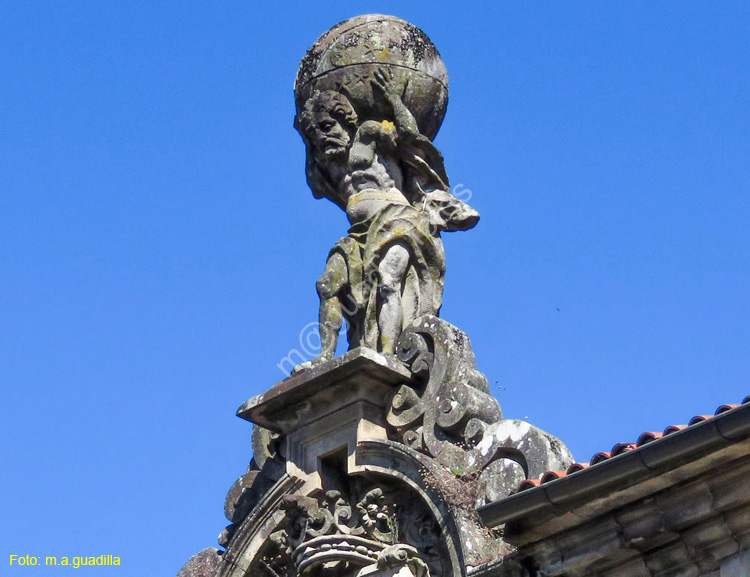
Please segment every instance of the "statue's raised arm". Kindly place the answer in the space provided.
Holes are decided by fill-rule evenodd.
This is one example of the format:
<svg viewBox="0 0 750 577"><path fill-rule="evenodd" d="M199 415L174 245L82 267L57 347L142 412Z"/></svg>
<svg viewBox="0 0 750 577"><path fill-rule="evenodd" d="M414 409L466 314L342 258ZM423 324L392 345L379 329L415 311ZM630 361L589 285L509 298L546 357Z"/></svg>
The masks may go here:
<svg viewBox="0 0 750 577"><path fill-rule="evenodd" d="M467 230L475 226L479 219L479 213L451 194L442 156L429 139L420 133L415 118L403 102L402 97L408 85L408 77L401 86L395 81L391 72L384 68L379 68L374 71L371 83L376 90L390 106L393 114L398 154L404 166L405 180L401 189L412 204L421 206L432 226L441 231Z"/></svg>
<svg viewBox="0 0 750 577"><path fill-rule="evenodd" d="M419 128L415 118L403 102L402 97L406 90L408 83L408 78L404 79L401 86L396 82L392 73L388 68L378 68L374 70L371 83L376 92L379 92L383 99L390 105L393 116L398 139L402 143L410 142L420 135Z"/></svg>

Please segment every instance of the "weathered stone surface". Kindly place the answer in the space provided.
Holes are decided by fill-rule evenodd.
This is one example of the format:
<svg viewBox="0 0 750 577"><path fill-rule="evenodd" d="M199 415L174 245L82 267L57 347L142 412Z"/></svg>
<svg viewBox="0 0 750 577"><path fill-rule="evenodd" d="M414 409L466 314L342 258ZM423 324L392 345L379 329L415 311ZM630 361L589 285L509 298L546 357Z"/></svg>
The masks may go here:
<svg viewBox="0 0 750 577"><path fill-rule="evenodd" d="M481 454L493 454L498 461L493 462L493 467L483 469L480 478L483 490L478 496L477 506L481 506L511 494L518 488L518 483L525 479L540 479L547 471L558 471L567 469L575 461L569 450L560 440L546 432L524 421L518 420L503 420L490 425L485 429L483 438L476 447Z"/></svg>
<svg viewBox="0 0 750 577"><path fill-rule="evenodd" d="M296 368L300 371L333 358L342 322L347 322L349 349L361 346L391 354L403 327L419 317L440 312L445 270L445 261L440 232L471 229L478 222L479 214L452 194L441 154L430 141L440 126L447 102L447 76L439 55L427 37L415 27L397 18L369 14L341 23L322 36L303 59L295 86L297 109L295 124L307 148L306 177L315 197L329 199L346 212L351 227L347 236L340 239L329 253L324 273L319 281L321 356Z"/></svg>
<svg viewBox="0 0 750 577"><path fill-rule="evenodd" d="M437 525L429 511L421 502L410 497L408 490L394 490L386 486L371 487L357 490L352 487L345 493L331 489L318 499L295 494L286 497L281 504L286 516L278 531L270 535L268 550L258 560L269 566L278 574L300 575L311 574L325 566L329 574L336 568L336 574L346 574L352 565L359 568L374 565L381 571L408 566L414 568L415 575L445 575L444 556Z"/></svg>
<svg viewBox="0 0 750 577"><path fill-rule="evenodd" d="M307 148L306 176L315 197L328 199L345 211L352 227L330 252L319 284L322 355L296 368L294 375L244 404L237 414L255 423L252 461L227 494L225 512L230 524L219 537L225 553L209 548L192 557L177 577L677 577L738 577L747 575L750 562L749 411L730 405L678 432L630 448L584 470L568 470L573 456L558 439L523 421L505 419L476 363L467 335L439 318L445 268L441 232L472 229L480 215L452 194L442 157L431 141L439 130L449 97L447 73L434 46L418 28L391 16L365 15L338 24L318 40L302 61L295 86L297 127ZM339 328L347 322L350 353L333 360ZM521 480L550 472L540 486L511 496Z"/></svg>
<svg viewBox="0 0 750 577"><path fill-rule="evenodd" d="M218 550L214 548L206 548L193 556L183 567L177 575L177 577L215 577L218 566L221 558Z"/></svg>
<svg viewBox="0 0 750 577"><path fill-rule="evenodd" d="M516 460L508 458L500 458L486 466L479 477L475 505L477 508L492 502L498 501L516 491L520 483L525 480L527 476L522 465Z"/></svg>
<svg viewBox="0 0 750 577"><path fill-rule="evenodd" d="M394 437L416 450L425 452L459 475L466 475L478 471L493 459L494 455L480 453L477 448L487 426L503 417L500 406L490 394L486 377L477 370L469 339L462 331L435 316L429 315L417 320L407 327L399 339L397 350L398 357L408 365L415 376L414 382L403 384L391 399L387 420L393 431Z"/></svg>
<svg viewBox="0 0 750 577"><path fill-rule="evenodd" d="M284 455L285 441L284 437L257 425L253 428L253 457L246 471L231 487L225 500L225 516L232 523L221 532L218 541L222 547L226 547L231 540L238 526L256 506L261 499L286 472L286 459Z"/></svg>
<svg viewBox="0 0 750 577"><path fill-rule="evenodd" d="M523 421L503 420L500 406L490 394L486 377L477 370L469 338L459 329L434 316L426 316L419 319L404 330L399 341L397 352L400 359L410 367L415 376L411 383L403 384L393 396L387 419L392 429L392 437L431 456L458 477L480 475L477 503L483 504L509 494L526 478L540 478L546 471L565 469L574 461L566 446L553 436Z"/></svg>
<svg viewBox="0 0 750 577"><path fill-rule="evenodd" d="M256 454L266 455L257 468L264 466L269 470L265 477L271 477L272 470L279 472L282 464L286 473L307 483L305 491L315 487L322 490L327 460L335 459L342 460L344 474L352 474L358 471L355 455L356 446L363 439L387 439L385 416L386 407L395 387L412 379L411 372L394 358L389 358L368 349L360 348L308 371L299 372L272 387L269 391L250 400L239 409L238 415L264 427L262 439L257 433ZM238 489L244 482L242 477L231 492L228 501L244 490ZM267 490L268 486L256 481L256 485Z"/></svg>
<svg viewBox="0 0 750 577"><path fill-rule="evenodd" d="M404 95L404 103L414 112L421 132L431 139L435 137L445 114L448 98L448 74L436 48L425 34L412 24L392 16L370 14L355 17L334 26L316 41L302 60L295 84L298 111L302 109L315 90L345 91L357 109L368 118L382 117L386 114L367 80L376 67L385 67L409 82Z"/></svg>
<svg viewBox="0 0 750 577"><path fill-rule="evenodd" d="M273 386L268 391L249 400L238 409L238 416L270 430L285 435L306 425L319 420L337 408L359 400L365 400L383 406L393 386L411 378L411 373L396 360L365 348L358 348L313 369L296 373Z"/></svg>
<svg viewBox="0 0 750 577"><path fill-rule="evenodd" d="M508 494L528 475L541 475L546 469L567 467L572 458L560 441L523 421L504 420L498 403L490 394L486 377L477 370L469 339L461 330L430 314L413 322L400 336L395 357L360 348L306 371L300 371L244 404L237 414L256 423L253 446L256 454L247 473L237 481L227 497L226 512L232 523L223 534L220 542L227 547L227 576L252 569L267 575L296 575L303 570L331 572L338 577L349 576L351 567L372 575L401 574L408 569L376 564L383 547L400 544L416 548L430 575L460 575L466 567L480 565L510 551L500 536L482 526L475 507ZM436 566L430 548L448 547L451 542L455 552L449 565ZM366 533L370 517L383 520L374 543L355 541ZM419 540L428 526L439 528L427 550ZM402 515L420 503L424 512L419 523ZM388 502L382 512L366 501L369 494ZM416 560L409 570L422 571ZM386 524L390 514L396 525Z"/></svg>
<svg viewBox="0 0 750 577"><path fill-rule="evenodd" d="M218 577L237 577L249 575L273 575L277 576L316 575L353 576L365 568L367 574L387 575L389 568L399 572L398 561L404 566L415 568L424 575L457 575L461 573L456 548L457 532L447 512L416 473L420 486L412 486L400 482L390 469L380 469L375 461L368 461L371 467L365 476L340 476L337 482L327 480L338 488L308 493L301 487L283 479L266 496L239 529L222 560Z"/></svg>
<svg viewBox="0 0 750 577"><path fill-rule="evenodd" d="M447 75L439 55L427 37L415 27L394 17L367 15L341 23L320 38L302 61L295 86L297 113L295 124L307 147L307 178L315 196L329 199L346 212L352 228L331 250L319 284L322 354L238 409L238 416L254 423L252 461L227 494L224 511L230 524L218 538L225 554L203 552L190 561L179 577L465 577L470 570L497 560L512 551L499 532L482 525L475 507L508 494L525 478L572 463L569 452L557 439L524 422L506 420L476 363L467 334L439 318L445 268L441 232L472 229L480 215L452 194L442 157L431 141L439 129L447 102ZM346 320L350 351L334 360L338 331Z"/></svg>
<svg viewBox="0 0 750 577"><path fill-rule="evenodd" d="M720 570L720 577L746 577L750 572L750 550L746 550L731 557L723 561Z"/></svg>

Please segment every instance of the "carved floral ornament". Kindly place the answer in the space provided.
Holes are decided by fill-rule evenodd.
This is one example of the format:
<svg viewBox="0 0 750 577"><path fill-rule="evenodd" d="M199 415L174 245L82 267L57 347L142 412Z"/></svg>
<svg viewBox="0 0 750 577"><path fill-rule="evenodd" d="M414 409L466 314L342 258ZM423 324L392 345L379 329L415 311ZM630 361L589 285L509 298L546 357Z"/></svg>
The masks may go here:
<svg viewBox="0 0 750 577"><path fill-rule="evenodd" d="M389 491L375 486L353 504L338 491L328 491L318 499L297 494L284 497L280 507L285 513L280 529L271 534L258 563L270 574L281 577L301 575L307 577L327 576L346 577L373 572L404 568L416 577L438 577L444 574L439 529L429 513L403 491Z"/></svg>

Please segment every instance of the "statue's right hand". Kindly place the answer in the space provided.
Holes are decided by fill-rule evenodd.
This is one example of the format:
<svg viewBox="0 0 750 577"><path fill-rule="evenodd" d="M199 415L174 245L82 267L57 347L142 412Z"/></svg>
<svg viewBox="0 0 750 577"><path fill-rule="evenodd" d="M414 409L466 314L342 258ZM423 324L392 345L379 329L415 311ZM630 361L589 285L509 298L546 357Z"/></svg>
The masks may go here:
<svg viewBox="0 0 750 577"><path fill-rule="evenodd" d="M391 81L391 76L390 71L382 67L379 67L373 72L373 76L370 80L371 85L375 88L378 88L381 93L385 95L389 92L389 88Z"/></svg>

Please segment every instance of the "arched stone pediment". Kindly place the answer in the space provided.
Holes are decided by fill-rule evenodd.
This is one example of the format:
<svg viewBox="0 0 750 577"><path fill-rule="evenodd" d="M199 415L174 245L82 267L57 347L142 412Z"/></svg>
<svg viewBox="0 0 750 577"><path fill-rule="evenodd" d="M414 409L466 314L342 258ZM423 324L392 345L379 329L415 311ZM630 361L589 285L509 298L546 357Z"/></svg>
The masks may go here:
<svg viewBox="0 0 750 577"><path fill-rule="evenodd" d="M430 473L423 456L410 449L388 441L371 441L360 444L356 458L364 473L345 479L336 489L299 493L304 483L285 474L260 501L235 531L221 562L218 577L242 577L258 575L281 577L296 575L348 577L369 574L397 575L403 569L414 575L445 577L461 575L461 539L450 508L432 485L434 472Z"/></svg>

